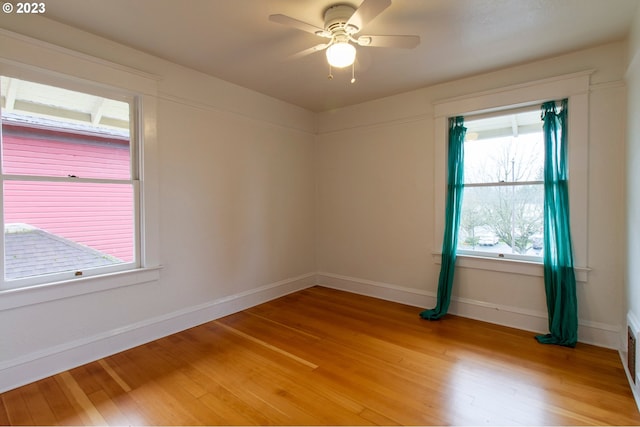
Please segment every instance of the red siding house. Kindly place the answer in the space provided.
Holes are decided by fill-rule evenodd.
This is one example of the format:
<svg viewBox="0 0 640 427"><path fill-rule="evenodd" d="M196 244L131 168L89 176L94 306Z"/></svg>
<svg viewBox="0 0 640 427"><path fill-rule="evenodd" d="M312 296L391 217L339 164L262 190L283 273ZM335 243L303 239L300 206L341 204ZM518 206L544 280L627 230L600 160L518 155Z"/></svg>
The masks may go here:
<svg viewBox="0 0 640 427"><path fill-rule="evenodd" d="M130 179L130 156L128 136L116 131L100 133L83 129L79 126L67 129L53 128L44 121L36 124L4 121L2 131L2 152L3 174L13 176L13 180L4 180L4 212L5 234L10 224L24 224L27 229L34 227L59 237L126 262L134 259L133 189L126 181ZM73 177L77 182L45 181L32 178L36 176ZM117 183L83 181L83 178L123 180Z"/></svg>

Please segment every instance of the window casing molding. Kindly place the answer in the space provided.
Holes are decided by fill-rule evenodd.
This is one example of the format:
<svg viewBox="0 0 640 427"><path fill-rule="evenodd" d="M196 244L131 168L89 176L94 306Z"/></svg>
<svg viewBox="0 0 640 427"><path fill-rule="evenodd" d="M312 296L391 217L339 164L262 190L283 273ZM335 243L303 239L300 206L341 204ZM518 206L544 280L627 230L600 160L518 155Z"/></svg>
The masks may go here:
<svg viewBox="0 0 640 427"><path fill-rule="evenodd" d="M590 77L594 70L588 70L583 72L575 73L508 87L440 101L434 104L435 128L434 160L435 205L434 261L440 252L445 220L446 172L448 118L461 115L467 118L522 107L539 106L545 101L569 98L568 126L569 142L568 150L570 209L574 257L578 281L587 281L588 239L587 232L588 182L589 102ZM474 268L537 276L542 275L541 264L522 261L459 255L457 266L465 268Z"/></svg>
<svg viewBox="0 0 640 427"><path fill-rule="evenodd" d="M0 291L0 310L9 309L93 292L97 292L124 286L153 282L159 279L160 264L159 251L159 180L157 134L157 98L159 78L147 73L37 40L0 29L0 74L74 89L85 90L89 87L96 95L103 91L113 97L114 92L126 98L134 98L136 127L131 139L138 142L137 162L140 197L137 217L140 221L136 226L139 232L139 267L130 270L114 273Z"/></svg>

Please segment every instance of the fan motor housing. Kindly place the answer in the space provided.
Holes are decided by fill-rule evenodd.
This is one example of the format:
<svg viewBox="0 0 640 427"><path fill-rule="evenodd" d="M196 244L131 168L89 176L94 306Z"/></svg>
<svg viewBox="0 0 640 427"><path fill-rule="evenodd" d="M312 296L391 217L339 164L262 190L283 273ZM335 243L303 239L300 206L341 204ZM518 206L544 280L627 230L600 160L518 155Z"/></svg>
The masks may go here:
<svg viewBox="0 0 640 427"><path fill-rule="evenodd" d="M349 5L341 4L329 7L324 14L325 23L324 24L325 30L331 32L342 28L349 33L353 34L359 31L359 28L351 24L347 29L346 24L351 17L355 12L356 9Z"/></svg>

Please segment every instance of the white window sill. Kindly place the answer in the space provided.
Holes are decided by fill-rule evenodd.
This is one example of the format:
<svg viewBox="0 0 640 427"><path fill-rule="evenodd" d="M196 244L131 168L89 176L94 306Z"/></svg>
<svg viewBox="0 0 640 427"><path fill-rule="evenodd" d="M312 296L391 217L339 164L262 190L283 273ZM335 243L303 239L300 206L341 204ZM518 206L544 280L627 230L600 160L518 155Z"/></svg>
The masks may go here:
<svg viewBox="0 0 640 427"><path fill-rule="evenodd" d="M522 275L542 277L544 276L543 264L536 262L499 258L492 258L457 254L456 267L464 268L485 270ZM588 274L591 269L587 267L574 267L577 282L588 282ZM432 252L434 264L441 264L441 252Z"/></svg>
<svg viewBox="0 0 640 427"><path fill-rule="evenodd" d="M161 266L124 271L89 277L85 277L33 286L0 291L0 311L61 299L128 286L154 282L159 279Z"/></svg>

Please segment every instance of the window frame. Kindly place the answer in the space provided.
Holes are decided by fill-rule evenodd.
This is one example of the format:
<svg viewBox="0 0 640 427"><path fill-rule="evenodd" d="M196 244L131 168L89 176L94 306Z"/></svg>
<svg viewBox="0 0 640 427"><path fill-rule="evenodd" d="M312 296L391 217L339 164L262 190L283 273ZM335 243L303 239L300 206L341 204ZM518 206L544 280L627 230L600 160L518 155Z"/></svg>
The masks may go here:
<svg viewBox="0 0 640 427"><path fill-rule="evenodd" d="M158 84L160 80L157 76L24 36L5 30L0 30L0 43L4 47L0 55L0 74L17 78L81 91L90 88L88 92L99 95L103 92L113 98L114 94L135 99L136 107L130 113L137 125L130 139L137 141L138 152L135 166L138 170L139 189L137 222L134 226L139 234L138 262L134 268L127 270L60 280L9 289L5 288L0 289L0 311L8 309L127 286L157 282L160 276L161 265L159 259L159 177L156 127Z"/></svg>
<svg viewBox="0 0 640 427"><path fill-rule="evenodd" d="M118 91L112 92L103 90L73 81L69 81L64 86L59 83L55 85L34 80L28 82L44 84L53 87L71 90L81 93L93 95L125 102L129 105L129 180L86 177L64 176L55 176L43 174L24 174L4 173L3 160L3 150L0 149L0 207L4 207L4 182L68 183L105 184L111 183L125 185L131 185L133 201L133 261L120 263L114 265L90 268L81 271L79 275L73 270L23 277L15 279L7 279L5 269L5 257L4 232L0 241L0 271L2 275L0 282L0 291L20 288L70 280L80 277L92 277L116 272L136 269L140 267L140 203L141 199L139 174L140 166L138 158L140 139L138 130L139 126L137 113L139 100L136 96L126 95ZM4 209L0 209L0 218L4 228ZM0 76L19 79L20 77L0 73ZM40 128L57 131L55 127L44 127ZM3 118L1 106L0 107L0 123ZM0 139L4 137L2 128L0 130Z"/></svg>
<svg viewBox="0 0 640 427"><path fill-rule="evenodd" d="M589 120L589 82L593 69L579 72L444 100L434 103L434 203L435 211L433 252L433 261L438 264L440 260L444 222L446 187L446 169L448 118L457 116L470 117L535 106L539 106L544 102L550 100L568 98L569 102L568 128L569 140L569 183L571 223L576 277L578 281L587 281L589 269L587 266L588 252L587 220ZM536 276L543 276L543 263L521 260L460 254L456 265L460 267Z"/></svg>
<svg viewBox="0 0 640 427"><path fill-rule="evenodd" d="M536 263L541 263L543 259L542 256L528 255L513 253L502 253L491 251L457 249L457 254L464 256L491 258L506 259ZM508 187L516 187L532 185L541 186L544 190L544 180L536 180L534 181L503 181L499 182L495 181L489 182L465 182L463 191L469 188L485 188ZM466 128L468 122L489 118L505 116L534 111L539 112L540 110L539 106L528 106L530 107L506 108L491 113L487 113L472 115L468 115L464 117ZM541 137L544 137L542 126L542 118L540 121ZM467 162L465 157L465 169L467 166ZM463 197L463 207L464 205L464 195ZM467 155L465 150L465 156Z"/></svg>

